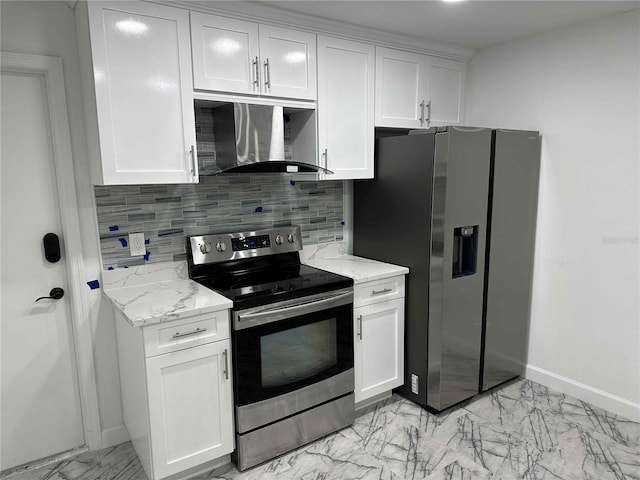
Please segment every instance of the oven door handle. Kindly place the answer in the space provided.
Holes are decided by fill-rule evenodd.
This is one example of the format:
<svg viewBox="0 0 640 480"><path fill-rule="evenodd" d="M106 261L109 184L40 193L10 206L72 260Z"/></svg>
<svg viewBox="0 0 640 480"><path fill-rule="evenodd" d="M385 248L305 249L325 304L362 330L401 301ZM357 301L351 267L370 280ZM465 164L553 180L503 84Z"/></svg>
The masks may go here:
<svg viewBox="0 0 640 480"><path fill-rule="evenodd" d="M349 304L353 302L353 293L352 289L348 289L337 294L325 296L316 296L312 299L307 299L306 301L282 302L259 308L235 313L234 324L235 330L240 330L281 320L315 312L335 307Z"/></svg>

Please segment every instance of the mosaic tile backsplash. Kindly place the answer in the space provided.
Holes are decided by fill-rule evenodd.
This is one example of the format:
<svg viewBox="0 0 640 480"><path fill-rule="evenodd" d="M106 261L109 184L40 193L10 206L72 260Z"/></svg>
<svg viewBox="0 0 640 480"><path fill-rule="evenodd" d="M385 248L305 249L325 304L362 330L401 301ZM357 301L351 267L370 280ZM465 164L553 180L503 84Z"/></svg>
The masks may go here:
<svg viewBox="0 0 640 480"><path fill-rule="evenodd" d="M184 185L95 186L95 193L102 260L104 269L160 262L186 260L186 236L295 225L300 225L304 245L343 241L343 185L341 181L295 181L287 174L227 174L222 176L200 177L200 184ZM147 244L145 257L131 257L129 253L128 233L144 232Z"/></svg>

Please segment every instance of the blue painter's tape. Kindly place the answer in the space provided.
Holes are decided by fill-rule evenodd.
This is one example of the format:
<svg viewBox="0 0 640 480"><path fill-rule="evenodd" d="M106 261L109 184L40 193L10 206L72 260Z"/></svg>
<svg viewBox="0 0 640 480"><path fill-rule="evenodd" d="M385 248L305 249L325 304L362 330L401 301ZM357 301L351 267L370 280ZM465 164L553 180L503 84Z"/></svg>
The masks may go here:
<svg viewBox="0 0 640 480"><path fill-rule="evenodd" d="M110 266L106 269L109 270L114 270L114 267L112 266Z"/></svg>
<svg viewBox="0 0 640 480"><path fill-rule="evenodd" d="M119 230L119 227L116 225L112 225L114 226L109 226L109 230L111 231L115 231Z"/></svg>
<svg viewBox="0 0 640 480"><path fill-rule="evenodd" d="M150 239L145 239L145 243L147 246L150 242Z"/></svg>
<svg viewBox="0 0 640 480"><path fill-rule="evenodd" d="M99 281L97 280L93 280L88 282L87 283L87 284L90 288L92 290L96 289L100 287Z"/></svg>
<svg viewBox="0 0 640 480"><path fill-rule="evenodd" d="M289 182L291 186L292 184L292 186L295 185L295 181L294 180L290 180Z"/></svg>
<svg viewBox="0 0 640 480"><path fill-rule="evenodd" d="M144 260L146 261L149 261L150 254L149 250L148 252L147 250L144 256Z"/></svg>
<svg viewBox="0 0 640 480"><path fill-rule="evenodd" d="M259 213L263 212L263 207L261 206L259 206L255 208L255 213Z"/></svg>
<svg viewBox="0 0 640 480"><path fill-rule="evenodd" d="M128 244L126 239L124 238L120 238L118 239L122 245L122 247L127 247Z"/></svg>

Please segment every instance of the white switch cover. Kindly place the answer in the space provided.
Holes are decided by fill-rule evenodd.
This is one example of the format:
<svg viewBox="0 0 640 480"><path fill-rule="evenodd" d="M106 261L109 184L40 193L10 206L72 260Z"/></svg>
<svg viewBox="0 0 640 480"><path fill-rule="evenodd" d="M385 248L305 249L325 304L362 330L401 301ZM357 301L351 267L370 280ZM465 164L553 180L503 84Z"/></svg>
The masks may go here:
<svg viewBox="0 0 640 480"><path fill-rule="evenodd" d="M411 377L411 387L412 393L417 394L419 393L418 378L418 376L414 374L412 374Z"/></svg>
<svg viewBox="0 0 640 480"><path fill-rule="evenodd" d="M129 236L130 256L141 256L146 254L145 242L144 233L130 233Z"/></svg>

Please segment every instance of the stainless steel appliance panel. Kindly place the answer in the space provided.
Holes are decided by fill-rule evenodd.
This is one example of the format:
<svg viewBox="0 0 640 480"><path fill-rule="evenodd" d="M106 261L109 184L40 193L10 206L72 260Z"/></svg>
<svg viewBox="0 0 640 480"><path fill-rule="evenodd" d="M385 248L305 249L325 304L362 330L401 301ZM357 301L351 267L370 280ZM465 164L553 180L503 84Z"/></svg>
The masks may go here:
<svg viewBox="0 0 640 480"><path fill-rule="evenodd" d="M429 287L429 247L431 235L431 209L435 131L413 135L381 138L376 142L376 178L372 180L359 180L354 183L354 254L408 267L410 271L406 278L405 341L405 383L400 389L403 396L423 405L426 401L428 299ZM411 378L414 374L418 379L418 391L413 394Z"/></svg>
<svg viewBox="0 0 640 480"><path fill-rule="evenodd" d="M307 409L331 399L354 391L354 369L349 369L325 380L279 396L244 406L236 406L236 426L238 433L243 433Z"/></svg>
<svg viewBox="0 0 640 480"><path fill-rule="evenodd" d="M533 270L533 262L537 208L540 149L539 132L496 130L494 164L490 251L490 259L488 267L484 365L482 390L488 389L523 373L526 362Z"/></svg>
<svg viewBox="0 0 640 480"><path fill-rule="evenodd" d="M484 259L491 148L491 130L482 128L449 127L446 132L436 134L436 175L433 204L435 211L431 247L432 261L429 297L430 301L428 347L427 406L439 411L476 394L479 386L484 278ZM454 230L470 226L477 236L477 244L473 246L474 264L474 273L454 278Z"/></svg>
<svg viewBox="0 0 640 480"><path fill-rule="evenodd" d="M308 443L352 424L355 420L354 399L353 393L314 408L245 434L236 436L237 462L238 469L242 471L300 446Z"/></svg>

